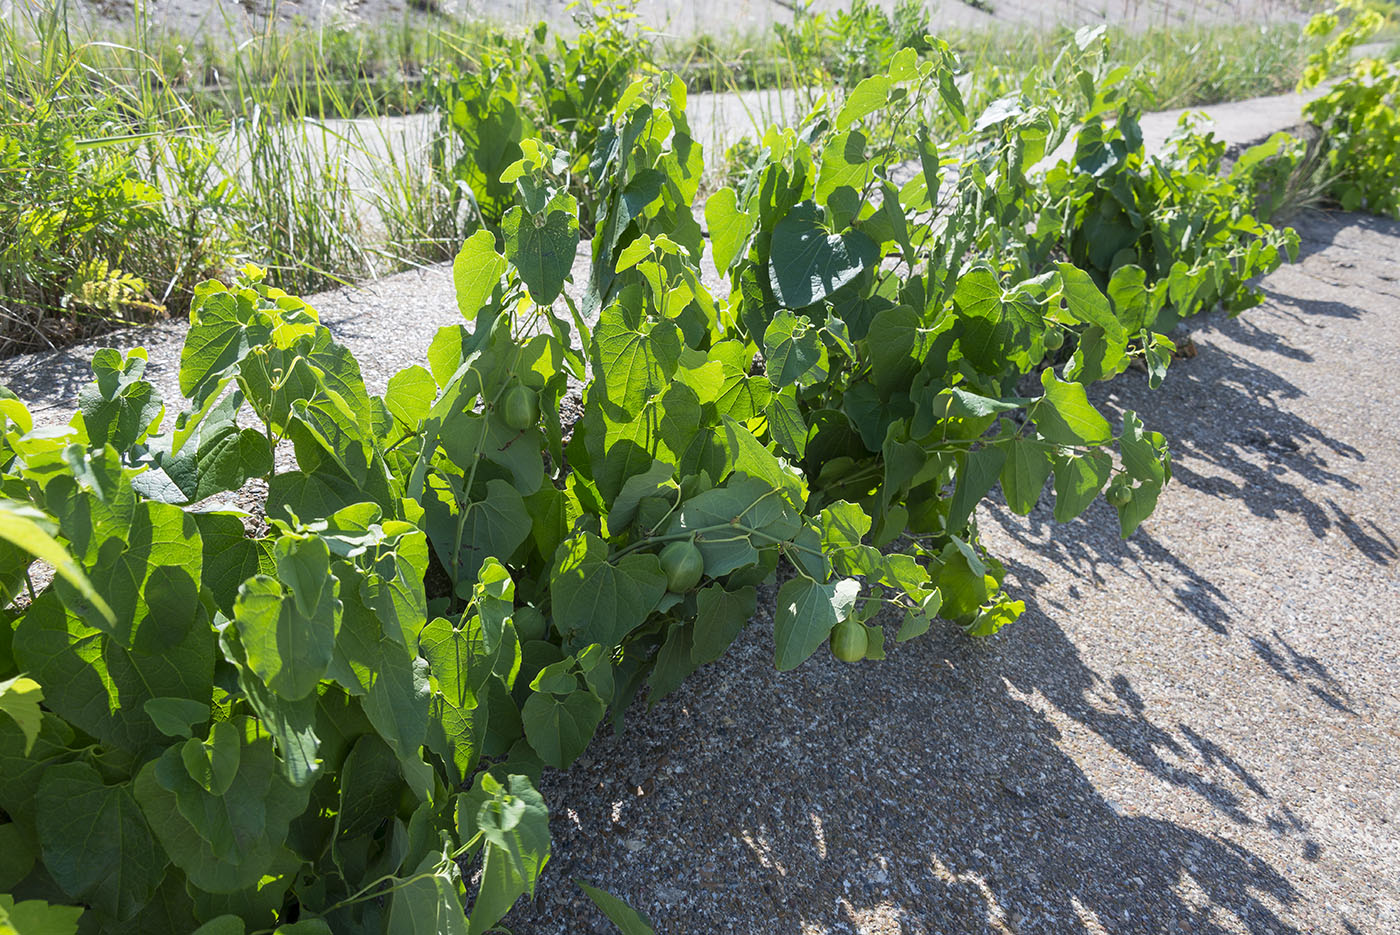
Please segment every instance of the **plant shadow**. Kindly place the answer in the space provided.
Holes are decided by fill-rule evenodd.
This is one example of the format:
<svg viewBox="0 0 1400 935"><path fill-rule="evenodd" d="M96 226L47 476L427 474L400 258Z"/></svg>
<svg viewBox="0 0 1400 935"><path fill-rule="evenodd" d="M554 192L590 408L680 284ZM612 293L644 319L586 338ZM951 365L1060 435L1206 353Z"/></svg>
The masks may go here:
<svg viewBox="0 0 1400 935"><path fill-rule="evenodd" d="M1277 864L1224 837L1138 810L1142 779L1114 774L1145 772L1168 786L1174 814L1196 814L1195 798L1234 824L1271 833L1300 860L1321 855L1304 822L1203 728L1163 722L1122 672L1104 676L1090 667L1051 609L1032 603L1009 637L973 642L948 628L899 647L879 665L843 666L821 653L793 674L771 676L771 642L762 623L747 630L731 658L700 672L661 706L633 720L623 736L599 738L579 767L545 777L545 797L570 806L552 820L556 856L537 900L505 920L517 933L608 932L605 922L570 890L574 877L608 888L651 916L659 931L768 932L798 935L817 931L1147 933L1299 932L1285 917L1302 896ZM1082 727L1123 756L1082 766L1096 741Z"/></svg>

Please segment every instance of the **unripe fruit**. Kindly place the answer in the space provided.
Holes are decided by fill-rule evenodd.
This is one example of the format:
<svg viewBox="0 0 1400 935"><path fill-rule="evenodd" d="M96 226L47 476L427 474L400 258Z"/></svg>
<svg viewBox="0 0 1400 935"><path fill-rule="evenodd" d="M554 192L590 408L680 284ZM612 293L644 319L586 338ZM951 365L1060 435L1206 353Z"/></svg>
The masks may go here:
<svg viewBox="0 0 1400 935"><path fill-rule="evenodd" d="M868 648L868 636L865 626L853 620L846 620L838 624L833 630L830 637L831 650L835 658L841 661L851 663L859 661L864 658Z"/></svg>
<svg viewBox="0 0 1400 935"><path fill-rule="evenodd" d="M668 583L668 590L674 593L683 593L696 586L702 578L704 564L702 556L698 548L690 541L676 541L665 546L660 553L660 562Z"/></svg>
<svg viewBox="0 0 1400 935"><path fill-rule="evenodd" d="M526 642L545 639L547 634L547 623L542 613L533 606L526 605L515 609L513 616L513 620L517 634L521 642Z"/></svg>
<svg viewBox="0 0 1400 935"><path fill-rule="evenodd" d="M1131 489L1125 485L1115 485L1109 487L1105 495L1106 499L1110 505L1120 508L1128 505L1132 501L1133 497Z"/></svg>
<svg viewBox="0 0 1400 935"><path fill-rule="evenodd" d="M522 384L517 383L508 389L501 404L503 421L512 429L522 431L536 424L539 416L537 393Z"/></svg>
<svg viewBox="0 0 1400 935"><path fill-rule="evenodd" d="M1047 350L1054 351L1060 349L1064 343L1064 330L1057 325L1053 325L1046 330L1042 338L1043 345Z"/></svg>

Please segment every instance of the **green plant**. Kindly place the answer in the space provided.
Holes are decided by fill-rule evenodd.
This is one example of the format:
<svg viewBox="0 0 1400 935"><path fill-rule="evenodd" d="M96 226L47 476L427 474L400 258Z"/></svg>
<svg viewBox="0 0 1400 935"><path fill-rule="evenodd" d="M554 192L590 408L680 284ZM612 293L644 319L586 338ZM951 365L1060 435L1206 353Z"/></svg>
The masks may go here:
<svg viewBox="0 0 1400 935"><path fill-rule="evenodd" d="M650 46L632 25L635 0L596 1L579 15L580 31L572 37L557 37L551 46L547 26L540 22L528 37L499 37L481 55L474 70L439 79L433 85L433 97L443 114L444 128L457 138L461 148L450 173L484 222L495 227L510 206L511 185L501 179L501 170L521 157L520 141L533 135L552 146L563 159L558 169L570 179L583 212L580 223L591 231L595 194L589 190L589 164L608 116L637 73L649 68Z"/></svg>
<svg viewBox="0 0 1400 935"><path fill-rule="evenodd" d="M1241 159L1236 173L1223 174L1225 146L1211 134L1197 133L1187 115L1162 156L1146 157L1135 114L1124 108L1110 127L1097 115L1079 132L1073 158L1048 170L1037 232L1054 232L1055 242L1111 296L1130 279L1157 295L1158 322L1165 331L1175 321L1220 304L1233 314L1257 304L1263 297L1249 280L1276 267L1297 252L1298 238L1292 230L1277 230L1255 218L1253 211L1254 184L1245 177L1264 157L1277 154L1283 140L1277 139Z"/></svg>
<svg viewBox="0 0 1400 935"><path fill-rule="evenodd" d="M998 205L998 198L1024 202L1024 173L1059 137L1055 110L1004 103L974 124L967 120L946 59L919 62L912 51L896 56L888 74L863 80L841 106L815 115L801 133L769 131L764 161L741 189L716 192L706 205L717 267L729 275L735 291L725 314L762 353L771 390L764 409L768 439L813 478L813 502L858 504L876 547L908 536L904 554L939 587L942 614L976 633L992 633L1020 613L1021 605L1001 591L1002 568L978 543L972 507L999 481L1013 510L1029 512L1054 474L1057 519L1066 520L1086 509L1115 471L1104 446L1124 444L1134 497L1120 512L1125 535L1150 511L1168 474L1160 437L1145 434L1131 413L1118 437L1089 406L1080 384L1113 374L1126 365L1126 335L1142 334L1151 348L1160 346L1142 287L1111 302L1085 273L1068 264L1020 281L968 255L1001 220L999 212L1029 210ZM936 94L967 131L949 145L967 149L953 193L942 193L943 163L912 103ZM1067 367L1064 378L1045 368L1044 332L1072 326L1104 329L1118 342L1085 350L1086 367ZM902 158L893 144L911 132L881 110L913 120L920 171L900 187L890 181L890 166ZM1014 392L1023 375L1040 372L1043 395L1028 399ZM900 639L922 631L915 613Z"/></svg>
<svg viewBox="0 0 1400 935"><path fill-rule="evenodd" d="M477 70L433 82L434 102L442 114L445 132L458 138L459 150L449 169L441 149L436 161L456 185L454 200L465 200L482 221L497 225L510 205L512 186L501 180L502 171L521 157L520 142L533 133L533 125L524 107L524 93L517 74L518 64L524 53L523 40L502 40L481 54Z"/></svg>
<svg viewBox="0 0 1400 935"><path fill-rule="evenodd" d="M1327 158L1327 142L1319 131L1313 130L1300 138L1283 130L1242 153L1231 168L1230 175L1239 185L1260 220L1269 223L1288 218L1324 200L1334 181Z"/></svg>
<svg viewBox="0 0 1400 935"><path fill-rule="evenodd" d="M263 283L256 268L230 288L210 281L197 290L178 380L188 404L172 418L144 372L144 355L102 351L67 432L34 432L19 400L3 399L3 494L46 515L113 616L62 577L0 621L7 713L0 721L4 911L55 913L76 902L93 931L269 931L280 926L341 932L488 931L535 882L550 857L545 807L534 787L543 766L567 767L606 720L618 722L644 685L654 701L721 654L753 616L760 583L776 580L775 665L796 668L847 622L862 627L864 658L884 657L880 609L903 613L896 639L914 639L941 613L976 633L993 633L1021 607L1000 590L1001 569L976 542L972 509L1000 476L1013 509L1028 510L1053 472L1060 519L1081 512L1115 473L1125 533L1148 513L1168 475L1164 442L1128 413L1118 436L1087 401L1080 376L1042 372L1039 397L1007 396L1002 387L1038 365L1045 327L1119 322L1123 314L1073 266L1009 288L932 232L939 163L925 145L921 176L897 190L856 136L877 114L937 87L950 108L960 100L939 66L907 56L798 134L773 132L751 185L714 194L707 206L719 264L738 286L729 303L716 302L698 276L703 240L682 225L700 175L679 81L630 85L600 135L592 182L600 193L590 296L597 324L555 312L579 237L579 209L558 150L529 138L501 179L515 188L499 229L468 237L453 268L459 305L471 323L441 329L423 366L395 374L382 397L367 394L357 364L303 302ZM266 483L265 523L201 505L258 477ZM997 143L979 155L981 172L1017 165L1034 154ZM558 402L572 380L583 385L583 418L561 425ZM521 386L536 394L540 422L517 417ZM6 580L29 579L28 556L8 554ZM911 544L897 553L876 548L907 532ZM467 879L479 870L481 883L466 909ZM612 918L634 918L591 891ZM878 270L883 251L902 259ZM294 465L273 457L289 444Z"/></svg>
<svg viewBox="0 0 1400 935"><path fill-rule="evenodd" d="M1400 122L1395 115L1400 104L1400 65L1369 57L1353 64L1348 75L1326 94L1308 104L1303 115L1323 132L1331 195L1347 210L1363 209L1400 218ZM1298 90L1314 87L1343 68L1356 45L1378 32L1396 14L1393 5L1379 6L1359 0L1346 0L1325 13L1318 14L1307 24L1308 33L1321 38L1330 38L1326 46L1312 57Z"/></svg>
<svg viewBox="0 0 1400 935"><path fill-rule="evenodd" d="M238 237L226 231L235 210L227 180L218 174L215 147L194 133L177 137L168 130L190 131L193 114L157 82L149 60L135 54L134 81L128 83L120 73L96 73L83 67L87 46L71 40L64 21L65 6L0 20L0 178L6 194L0 195L0 354L71 340L118 323L142 322L188 306L187 284L225 263Z"/></svg>
<svg viewBox="0 0 1400 935"><path fill-rule="evenodd" d="M1324 96L1310 103L1303 114L1325 133L1327 166L1332 177L1331 194L1347 211L1361 209L1400 218L1400 114L1400 65L1368 58L1354 66L1350 75Z"/></svg>
<svg viewBox="0 0 1400 935"><path fill-rule="evenodd" d="M499 46L485 71L442 85L448 120L474 134L490 168L463 180L493 228L468 236L452 267L463 323L439 330L422 365L395 374L382 397L367 392L358 364L305 305L248 267L234 284L197 287L172 412L144 374L145 354L101 350L68 429L38 432L14 394L0 393L0 581L20 596L0 616L0 843L0 915L82 922L94 931L487 933L534 887L551 854L540 771L566 767L645 690L653 703L724 652L751 621L763 586L775 586L774 665L789 671L827 645L840 660L877 659L946 618L973 636L996 633L1023 610L979 536L976 508L998 484L1011 511L1029 513L1050 485L1059 522L1079 516L1102 494L1127 536L1151 513L1171 474L1166 442L1129 410L1115 429L1085 390L1141 359L1156 385L1171 363L1164 323L1210 294L1241 305L1246 271L1274 264L1290 240L1229 210L1278 147L1222 182L1218 144L1188 136L1166 160L1144 161L1117 85L1125 73L1096 57L1091 29L1062 60L1082 101L1041 75L970 116L947 43L905 48L793 129L768 128L735 183L705 200L708 242L692 212L704 169L679 78L653 74L628 82L594 121L590 159L578 135L533 137L511 47ZM1107 198L1143 216L1104 264L1076 236ZM21 514L73 556L46 587L3 518ZM1035 196L1032 169L1087 114L1074 164ZM578 306L564 290L587 216L594 228L588 286ZM267 485L261 519L208 504L254 480ZM604 892L584 889L613 921L641 932L648 923ZM1214 238L1198 248L1179 236L1178 217L1195 217ZM715 296L701 274L705 244L730 294ZM582 417L564 425L560 401L579 386Z"/></svg>
<svg viewBox="0 0 1400 935"><path fill-rule="evenodd" d="M839 8L833 13L815 11L810 0L795 7L792 26L777 22L774 27L777 43L790 63L791 70L803 80L814 78L821 86L831 83L848 89L865 77L884 71L895 54L906 48L923 54L932 48L928 40L929 14L927 5L916 0L899 0L889 15L878 4L864 0L854 0L849 9Z"/></svg>

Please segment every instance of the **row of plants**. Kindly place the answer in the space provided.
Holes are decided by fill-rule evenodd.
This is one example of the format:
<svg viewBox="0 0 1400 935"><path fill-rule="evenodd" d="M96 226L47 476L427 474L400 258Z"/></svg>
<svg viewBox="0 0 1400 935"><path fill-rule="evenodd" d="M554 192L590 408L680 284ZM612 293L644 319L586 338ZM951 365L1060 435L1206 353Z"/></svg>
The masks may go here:
<svg viewBox="0 0 1400 935"><path fill-rule="evenodd" d="M225 38L196 42L163 33L140 3L130 36L86 35L63 0L55 1L0 19L0 176L9 181L0 212L0 355L65 343L111 327L186 313L197 282L255 260L279 287L303 294L449 257L482 218L494 228L504 211L499 171L519 157L519 141L539 135L569 154L575 194L589 211L586 165L602 120L631 81L664 60L684 58L691 86L738 88L755 84L798 90L811 101L828 88L848 89L903 49L928 57L928 12L906 2L889 15L868 3L835 15L801 9L792 26L734 43L706 39L687 51L640 28L628 2L581 7L579 25L565 40L544 27L520 34L428 15L380 27L329 23L318 31L273 28L246 38L234 22L224 21ZM1125 85L1141 107L1263 92L1259 74L1290 82L1306 47L1303 37L1267 31L1111 33L1105 60L1134 64ZM1072 92L1077 70L1062 59L1068 35L995 34L961 36L960 90L973 109L1019 90L1030 74L1050 75L1061 94ZM438 107L446 119L441 132L416 136L344 118ZM1165 76L1188 60L1194 85ZM746 169L753 146L735 151L736 171ZM702 79L708 64L724 64L725 76ZM503 147L479 146L481 130Z"/></svg>
<svg viewBox="0 0 1400 935"><path fill-rule="evenodd" d="M467 237L452 269L464 323L439 330L426 358L371 395L355 360L307 306L249 266L235 282L199 285L179 369L180 399L165 400L144 376L145 353L102 350L68 427L36 431L23 401L2 393L0 575L13 598L0 619L0 886L0 912L18 932L490 932L534 888L551 855L547 806L537 790L543 768L567 769L604 725L620 726L639 694L655 702L728 649L765 600L773 605L774 666L793 670L825 646L840 660L879 659L944 619L974 636L996 633L1023 610L978 534L977 508L998 486L1009 509L1027 514L1051 488L1055 519L1068 522L1103 496L1128 535L1151 513L1171 471L1166 440L1131 411L1111 422L1089 401L1088 388L1140 361L1157 384L1172 360L1165 325L1215 304L1249 305L1249 277L1276 267L1297 241L1230 204L1250 179L1216 177L1207 143L1192 136L1172 157L1146 159L1113 70L1088 57L1074 98L1030 86L970 117L946 43L907 51L793 128L769 128L747 176L704 201L705 234L693 211L704 170L680 79L660 74L627 83L596 128L586 163L564 141L525 136L499 176L498 222ZM265 520L211 503L256 480L266 484ZM578 302L565 289L585 224L592 228L590 278ZM1041 178L1032 168L1065 138L1073 118L1086 120L1072 159ZM628 932L645 923L606 893L586 890ZM700 264L709 261L730 285L727 297L707 289ZM33 554L60 571L48 586L34 578ZM577 392L582 415L563 423L561 399Z"/></svg>

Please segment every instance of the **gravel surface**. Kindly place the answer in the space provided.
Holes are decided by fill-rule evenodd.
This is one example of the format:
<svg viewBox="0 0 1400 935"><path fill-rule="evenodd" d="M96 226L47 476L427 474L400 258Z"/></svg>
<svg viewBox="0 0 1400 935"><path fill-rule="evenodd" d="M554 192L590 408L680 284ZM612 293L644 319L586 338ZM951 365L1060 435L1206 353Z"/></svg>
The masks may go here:
<svg viewBox="0 0 1400 935"><path fill-rule="evenodd" d="M1234 321L1210 315L1193 322L1199 356L1178 362L1157 393L1132 371L1096 395L1105 410L1134 409L1172 441L1176 473L1155 516L1126 543L1102 503L1074 524L1053 526L1047 501L1025 520L992 505L979 515L991 548L1009 562L1009 588L1029 606L1024 618L997 638L975 642L943 628L893 651L888 662L845 666L818 657L791 674L771 668L771 594L732 652L649 711L635 709L623 737L601 736L573 770L546 776L556 850L537 902L506 919L515 935L610 931L570 881L581 877L626 898L653 918L659 932L814 933L1389 933L1400 929L1400 696L1393 688L1400 658L1393 631L1400 620L1400 431L1379 405L1400 395L1400 225L1354 214L1303 219L1304 258L1265 280L1270 302ZM459 322L445 266L311 298L324 320L359 357L372 392L423 354L437 326ZM40 424L66 420L95 346L149 347L152 377L173 398L183 326L115 333L90 346L0 361L0 379L35 406Z"/></svg>

